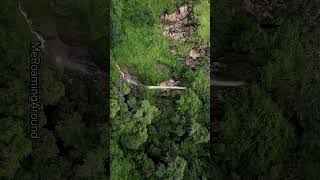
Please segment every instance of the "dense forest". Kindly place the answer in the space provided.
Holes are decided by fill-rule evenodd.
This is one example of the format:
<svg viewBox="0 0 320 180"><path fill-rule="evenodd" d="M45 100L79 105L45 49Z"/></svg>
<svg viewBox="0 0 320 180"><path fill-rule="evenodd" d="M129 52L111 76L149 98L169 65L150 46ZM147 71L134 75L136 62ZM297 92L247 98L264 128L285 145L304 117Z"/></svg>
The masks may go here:
<svg viewBox="0 0 320 180"><path fill-rule="evenodd" d="M107 137L106 132L107 119L106 110L106 77L103 72L107 72L104 64L107 58L107 51L106 6L104 1L88 0L77 1L73 0L56 1L52 0L27 0L20 2L13 0L1 0L0 5L0 26L1 86L0 91L1 95L0 122L1 126L0 145L0 179L15 179L20 180L37 179L41 180L84 179L106 179L105 169ZM27 21L22 12L24 11L32 24L32 28L46 39L45 48L41 50L41 62L39 72L39 81L40 107L38 115L38 125L39 139L30 139L30 108L29 104L30 82L30 46L31 40L39 40L32 34ZM81 60L72 62L72 58ZM86 52L83 56L80 52Z"/></svg>
<svg viewBox="0 0 320 180"><path fill-rule="evenodd" d="M213 54L212 61L222 64L221 68L214 72L214 77L245 81L247 85L235 88L212 88L212 98L213 110L211 138L211 179L284 179L315 180L320 178L320 156L319 152L320 144L320 58L319 54L320 46L320 40L319 1L278 1L274 0L262 1L247 0L243 1L219 1L214 1L212 33Z"/></svg>
<svg viewBox="0 0 320 180"><path fill-rule="evenodd" d="M0 83L0 179L29 180L33 179L46 180L100 180L104 179L121 180L164 179L177 180L181 179L194 180L200 179L229 180L318 180L320 176L320 47L320 0L215 0L112 0L108 1L88 0L0 0L0 72L1 76ZM30 49L30 41L44 39L39 72L39 102L38 125L39 139L31 139L30 134Z"/></svg>
<svg viewBox="0 0 320 180"><path fill-rule="evenodd" d="M209 142L210 138L209 127L210 123L209 68L210 6L209 1L205 0L186 1L156 0L147 1L133 0L112 0L111 5L111 95L111 113L112 129L110 133L110 178L115 180L134 179L138 180L143 179L207 179L209 172ZM187 88L182 90L164 89L147 89L149 85L172 86L181 86ZM124 81L120 78L121 72L124 73Z"/></svg>

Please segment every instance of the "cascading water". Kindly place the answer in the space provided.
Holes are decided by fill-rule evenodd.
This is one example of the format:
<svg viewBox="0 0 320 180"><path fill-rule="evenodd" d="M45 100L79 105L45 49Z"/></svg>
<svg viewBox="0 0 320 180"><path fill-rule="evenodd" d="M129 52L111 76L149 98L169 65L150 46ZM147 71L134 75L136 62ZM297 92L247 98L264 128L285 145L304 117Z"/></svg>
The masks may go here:
<svg viewBox="0 0 320 180"><path fill-rule="evenodd" d="M128 78L127 79L124 73L123 73L118 65L119 64L116 64L117 68L119 71L121 75L121 77L122 77L128 82L126 83L132 84L138 86L142 86L148 89L178 89L182 90L187 88L186 87L170 86L151 86L145 85L141 83Z"/></svg>
<svg viewBox="0 0 320 180"><path fill-rule="evenodd" d="M18 8L20 12L24 17L28 25L30 31L41 43L41 48L45 53L45 45L46 41L39 33L34 30L32 26L32 22L28 17L26 13L22 8L20 2L18 5Z"/></svg>
<svg viewBox="0 0 320 180"><path fill-rule="evenodd" d="M89 71L89 67L88 67L83 64L76 62L72 60L68 57L68 50L74 48L62 42L58 36L53 40L48 40L48 42L46 42L45 38L33 28L32 24L32 20L29 18L27 14L23 9L20 3L19 2L18 7L18 8L20 12L25 19L25 20L28 25L29 29L32 34L37 40L41 42L41 48L44 53L48 56L50 56L49 59L52 59L54 64L60 69L68 69L72 71L77 71L86 74L91 74L95 75L98 74L102 74L102 73L95 65L95 71L93 71L93 73Z"/></svg>

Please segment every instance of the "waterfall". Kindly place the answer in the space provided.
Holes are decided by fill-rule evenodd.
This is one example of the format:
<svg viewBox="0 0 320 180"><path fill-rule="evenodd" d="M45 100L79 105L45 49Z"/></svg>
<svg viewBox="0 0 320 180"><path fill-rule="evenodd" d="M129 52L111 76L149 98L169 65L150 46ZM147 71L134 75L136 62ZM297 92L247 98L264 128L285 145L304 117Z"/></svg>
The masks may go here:
<svg viewBox="0 0 320 180"><path fill-rule="evenodd" d="M125 78L125 74L123 73L117 63L116 66L120 73L121 77L122 77L130 84L132 84L138 86L142 86L148 89L172 89L181 90L186 89L186 87L170 86L151 86L145 85L130 79Z"/></svg>
<svg viewBox="0 0 320 180"><path fill-rule="evenodd" d="M185 87L171 86L146 86L147 89L173 89L182 90L187 88Z"/></svg>
<svg viewBox="0 0 320 180"><path fill-rule="evenodd" d="M212 86L227 86L232 87L245 85L245 82L239 81L226 81L212 80L211 83Z"/></svg>
<svg viewBox="0 0 320 180"><path fill-rule="evenodd" d="M71 47L65 44L59 39L57 44L55 45L58 46L62 46L64 51L60 49L57 50L58 47L52 47L50 51L50 49L49 48L47 53L45 45L46 41L44 37L41 34L34 30L31 19L29 19L27 14L23 9L20 3L19 2L18 7L18 8L20 12L23 16L28 25L30 31L41 43L41 49L48 55L52 54L50 55L53 56L49 59L53 60L58 69L68 69L72 71L77 71L81 72L85 74L91 74L88 70L86 66L82 64L74 62L66 57L67 56L65 51L69 51L67 50ZM56 50L52 50L52 49L54 49Z"/></svg>
<svg viewBox="0 0 320 180"><path fill-rule="evenodd" d="M36 36L36 37L41 43L41 48L44 52L45 50L45 44L46 40L37 32L33 29L32 25L32 21L30 19L29 20L27 15L26 13L22 8L20 2L18 5L18 8L20 12L24 17L32 34Z"/></svg>

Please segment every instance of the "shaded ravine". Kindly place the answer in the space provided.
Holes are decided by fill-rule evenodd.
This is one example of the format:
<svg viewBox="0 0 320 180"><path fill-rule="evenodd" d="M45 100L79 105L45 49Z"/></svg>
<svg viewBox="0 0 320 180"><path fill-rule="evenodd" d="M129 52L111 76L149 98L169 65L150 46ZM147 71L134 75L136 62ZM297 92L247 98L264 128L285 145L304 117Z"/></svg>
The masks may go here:
<svg viewBox="0 0 320 180"><path fill-rule="evenodd" d="M19 2L18 7L18 8L25 20L28 25L30 31L41 44L41 48L45 54L47 56L48 56L51 61L59 68L66 69L72 71L76 71L85 74L90 75L98 73L102 73L101 72L92 62L91 64L96 70L94 73L90 72L90 68L87 66L81 63L75 62L82 57L78 57L74 58L73 59L69 57L70 52L75 52L79 54L79 50L80 51L86 48L72 46L65 44L59 37L57 32L54 32L54 38L51 38L47 40L38 32L34 29L32 25L32 21L28 16L26 12L23 9L20 3Z"/></svg>

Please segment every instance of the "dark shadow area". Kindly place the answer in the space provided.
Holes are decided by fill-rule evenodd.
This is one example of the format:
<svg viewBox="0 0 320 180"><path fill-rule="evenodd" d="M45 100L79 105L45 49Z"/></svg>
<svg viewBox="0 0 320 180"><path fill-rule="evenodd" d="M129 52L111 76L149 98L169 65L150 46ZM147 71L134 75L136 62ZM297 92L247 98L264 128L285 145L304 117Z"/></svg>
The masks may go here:
<svg viewBox="0 0 320 180"><path fill-rule="evenodd" d="M319 63L320 37L319 10L319 2L314 0L306 1L278 1L274 0L262 1L247 0L233 1L220 1L212 1L214 7L212 11L211 48L212 55L211 68L211 77L228 81L237 80L246 82L244 86L234 87L219 87L211 86L211 153L210 178L219 180L226 179L284 179L288 180L299 179L319 179L320 158L318 150L320 146L320 134L318 130L320 126L319 112L320 108L320 69Z"/></svg>
<svg viewBox="0 0 320 180"><path fill-rule="evenodd" d="M22 1L6 0L0 2L0 33L1 41L0 45L1 69L1 93L2 97L0 111L1 132L0 149L0 179L45 179L106 179L108 170L105 160L109 151L108 146L109 106L108 102L109 86L109 35L107 1L91 0L78 1L74 0L59 1L51 0L28 0Z"/></svg>

